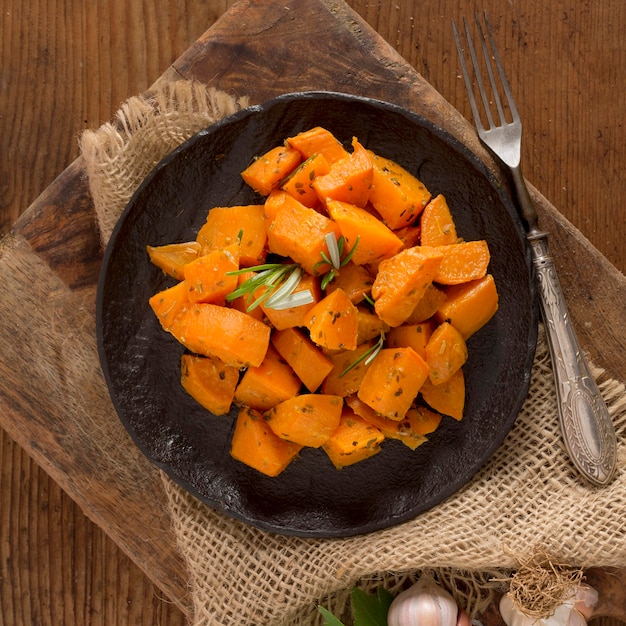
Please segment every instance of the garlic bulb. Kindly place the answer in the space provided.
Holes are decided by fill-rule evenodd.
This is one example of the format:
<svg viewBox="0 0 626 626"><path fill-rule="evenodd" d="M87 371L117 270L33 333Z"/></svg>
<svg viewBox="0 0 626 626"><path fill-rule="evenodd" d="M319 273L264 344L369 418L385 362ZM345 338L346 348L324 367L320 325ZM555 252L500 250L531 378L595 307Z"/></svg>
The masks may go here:
<svg viewBox="0 0 626 626"><path fill-rule="evenodd" d="M587 620L592 616L594 608L598 600L598 592L588 585L580 584L571 590L570 595L556 608L552 614L546 617L534 617L526 615L517 608L507 593L501 599L499 608L503 619L508 626L587 626Z"/></svg>
<svg viewBox="0 0 626 626"><path fill-rule="evenodd" d="M458 608L452 596L438 585L430 575L423 574L415 584L400 594L393 600L387 616L388 626L457 626Z"/></svg>

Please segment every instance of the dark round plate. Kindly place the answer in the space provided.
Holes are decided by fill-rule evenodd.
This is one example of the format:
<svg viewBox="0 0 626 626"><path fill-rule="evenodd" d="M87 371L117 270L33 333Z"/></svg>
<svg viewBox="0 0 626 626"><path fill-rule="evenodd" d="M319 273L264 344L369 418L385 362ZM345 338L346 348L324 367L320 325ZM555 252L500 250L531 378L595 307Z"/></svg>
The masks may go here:
<svg viewBox="0 0 626 626"><path fill-rule="evenodd" d="M198 133L162 161L137 190L116 227L106 251L99 281L97 308L97 334L102 368L120 419L144 454L181 486L211 506L254 526L284 534L312 537L342 537L378 530L410 519L436 505L469 481L506 438L527 393L536 340L536 318L532 274L523 230L512 202L484 165L469 150L426 119L386 103L342 94L318 92L286 95L238 113ZM213 206L253 203L261 200L242 182L239 173L257 156L293 134L318 125L328 128L347 146L356 135L364 146L396 161L418 176L433 194L445 194L462 238L488 240L492 256L491 267L499 291L500 307L493 320L469 340L469 360L465 366L467 393L465 416L461 423L446 417L430 441L413 452L397 441L386 441L381 454L338 472L321 450L306 449L278 478L268 478L229 457L233 416L213 416L194 402L180 386L179 362L183 348L162 329L147 303L150 296L171 283L148 259L145 246L192 240Z"/></svg>

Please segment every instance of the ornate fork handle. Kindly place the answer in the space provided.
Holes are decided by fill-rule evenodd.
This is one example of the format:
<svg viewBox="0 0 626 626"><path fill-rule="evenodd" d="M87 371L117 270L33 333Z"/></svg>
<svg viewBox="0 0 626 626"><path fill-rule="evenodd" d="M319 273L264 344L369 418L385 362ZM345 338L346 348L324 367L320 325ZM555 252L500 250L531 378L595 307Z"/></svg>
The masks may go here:
<svg viewBox="0 0 626 626"><path fill-rule="evenodd" d="M541 307L554 369L559 416L565 446L574 464L590 482L600 486L606 485L612 479L616 458L616 439L610 416L579 345L575 332L570 323L567 309L545 233L534 231L528 234L540 295Z"/></svg>

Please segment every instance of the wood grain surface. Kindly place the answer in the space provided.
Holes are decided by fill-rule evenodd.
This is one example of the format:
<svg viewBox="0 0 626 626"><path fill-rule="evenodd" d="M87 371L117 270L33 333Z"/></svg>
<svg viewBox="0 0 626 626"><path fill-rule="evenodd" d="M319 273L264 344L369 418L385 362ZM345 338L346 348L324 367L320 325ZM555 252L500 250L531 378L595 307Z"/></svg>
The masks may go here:
<svg viewBox="0 0 626 626"><path fill-rule="evenodd" d="M0 227L2 234L77 156L78 133L109 120L123 100L148 88L234 2L197 0L135 2L78 0L25 3L3 0L0 45ZM620 32L626 27L626 3L616 2L532 0L506 2L486 0L466 3L465 12L486 8L491 16L525 126L524 170L527 178L622 272L626 271L626 228L620 201L626 191L623 117L626 106L621 100L626 64ZM185 623L185 616L27 455L5 432L0 431L0 625L13 626L36 624L156 624L171 626ZM470 116L451 35L450 18L460 19L458 3L446 0L388 2L351 0L347 3L464 115Z"/></svg>

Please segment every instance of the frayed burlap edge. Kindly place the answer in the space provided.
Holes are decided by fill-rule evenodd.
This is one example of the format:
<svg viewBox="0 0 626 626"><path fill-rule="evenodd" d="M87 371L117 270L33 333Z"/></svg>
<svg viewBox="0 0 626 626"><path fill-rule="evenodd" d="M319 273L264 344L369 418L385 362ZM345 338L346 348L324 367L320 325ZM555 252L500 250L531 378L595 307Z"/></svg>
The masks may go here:
<svg viewBox="0 0 626 626"><path fill-rule="evenodd" d="M248 105L248 96L236 97L194 81L181 80L161 84L148 94L131 98L122 105L113 122L107 123L96 130L88 130L82 133L79 143L85 161L91 195L94 201L102 244L106 244L119 217L139 185L160 160L190 137L200 130Z"/></svg>

